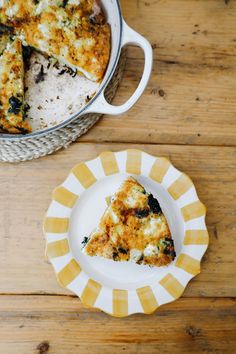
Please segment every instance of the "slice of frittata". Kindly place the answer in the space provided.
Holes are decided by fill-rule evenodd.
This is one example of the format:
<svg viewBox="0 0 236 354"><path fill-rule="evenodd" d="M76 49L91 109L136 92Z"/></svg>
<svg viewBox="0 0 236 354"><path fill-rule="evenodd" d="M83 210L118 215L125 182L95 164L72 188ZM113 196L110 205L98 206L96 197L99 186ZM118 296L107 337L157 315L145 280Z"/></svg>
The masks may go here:
<svg viewBox="0 0 236 354"><path fill-rule="evenodd" d="M27 133L31 131L31 128L29 123L25 121L24 112L25 103L24 102L24 67L21 41L18 39L10 39L9 37L7 44L5 42L5 47L0 57L0 126L1 130L11 133Z"/></svg>
<svg viewBox="0 0 236 354"><path fill-rule="evenodd" d="M152 194L147 193L143 187L133 177L129 177L122 185L111 200L111 202L101 219L97 230L93 232L89 238L85 238L83 242L83 251L90 256L99 256L116 261L131 261L140 264L144 264L154 266L161 266L169 264L176 257L174 244L166 218L163 213L159 204Z"/></svg>

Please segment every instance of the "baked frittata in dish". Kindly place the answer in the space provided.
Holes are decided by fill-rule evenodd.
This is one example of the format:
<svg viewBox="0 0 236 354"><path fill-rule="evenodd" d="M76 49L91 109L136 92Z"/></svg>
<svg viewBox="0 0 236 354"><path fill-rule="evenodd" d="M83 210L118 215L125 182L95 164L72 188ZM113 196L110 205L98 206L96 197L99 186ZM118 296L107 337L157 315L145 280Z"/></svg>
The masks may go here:
<svg viewBox="0 0 236 354"><path fill-rule="evenodd" d="M27 105L24 104L24 59L22 55L22 45L24 45L25 53L30 52L35 49L43 54L47 58L53 58L54 62L64 65L75 75L82 74L92 81L100 82L103 78L109 61L110 51L110 41L111 31L104 14L99 0L0 0L0 106L0 127L2 132L26 134L31 131L31 126L24 120Z"/></svg>
<svg viewBox="0 0 236 354"><path fill-rule="evenodd" d="M143 186L136 181L133 177L129 177L115 194L100 221L98 228L93 232L89 238L85 237L82 243L84 253L90 256L99 256L116 261L130 261L138 264L142 264L154 266L160 266L167 265L176 258L174 244L166 218L163 213L159 204L152 194L147 193Z"/></svg>
<svg viewBox="0 0 236 354"><path fill-rule="evenodd" d="M98 0L43 0L39 1L27 0L3 0L3 6L0 5L0 23L13 27L15 32L22 41L24 45L30 46L50 57L55 58L60 63L67 65L78 72L83 74L89 79L95 81L101 81L104 75L109 60L110 52L110 28Z"/></svg>
<svg viewBox="0 0 236 354"><path fill-rule="evenodd" d="M3 38L0 34L0 40L2 52L0 58L0 129L5 132L12 133L26 133L32 131L29 123L25 121L24 85L24 69L22 49L22 45L20 39L12 39L4 34Z"/></svg>

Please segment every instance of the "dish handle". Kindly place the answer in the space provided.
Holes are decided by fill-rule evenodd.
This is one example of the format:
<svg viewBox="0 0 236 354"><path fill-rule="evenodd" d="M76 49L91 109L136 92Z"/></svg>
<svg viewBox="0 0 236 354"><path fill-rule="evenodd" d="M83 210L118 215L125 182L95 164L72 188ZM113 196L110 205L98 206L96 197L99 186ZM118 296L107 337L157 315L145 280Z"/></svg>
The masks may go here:
<svg viewBox="0 0 236 354"><path fill-rule="evenodd" d="M128 111L138 100L141 96L145 89L148 83L151 74L152 68L153 57L152 48L149 42L145 38L128 26L123 19L123 36L121 46L122 47L129 44L133 44L139 46L143 50L145 58L144 69L142 77L140 82L136 90L133 94L124 104L117 106L112 105L107 102L104 96L104 92L103 90L91 106L86 109L86 113L98 113L116 115L122 114Z"/></svg>

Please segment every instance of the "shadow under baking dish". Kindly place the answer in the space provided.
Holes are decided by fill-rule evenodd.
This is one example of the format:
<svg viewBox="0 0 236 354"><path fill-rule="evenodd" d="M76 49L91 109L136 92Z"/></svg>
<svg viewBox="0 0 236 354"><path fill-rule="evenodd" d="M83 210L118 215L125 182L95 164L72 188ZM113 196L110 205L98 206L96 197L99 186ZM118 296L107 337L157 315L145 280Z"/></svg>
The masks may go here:
<svg viewBox="0 0 236 354"><path fill-rule="evenodd" d="M116 262L98 257L92 257L85 255L82 251L82 241L85 236L89 236L94 229L98 226L99 221L107 206L105 198L114 194L121 184L129 175L124 174L116 174L102 179L97 182L91 187L83 192L80 196L76 204L73 209L70 221L69 238L70 247L74 258L78 261L85 273L91 278L105 286L130 290L149 285L159 281L167 272L173 266L174 262L167 266L161 267L151 267L128 262ZM165 189L159 184L143 176L134 176L145 188L147 192L151 192L159 201L161 207L167 219L174 240L177 257L181 251L184 235L184 223L178 207Z"/></svg>

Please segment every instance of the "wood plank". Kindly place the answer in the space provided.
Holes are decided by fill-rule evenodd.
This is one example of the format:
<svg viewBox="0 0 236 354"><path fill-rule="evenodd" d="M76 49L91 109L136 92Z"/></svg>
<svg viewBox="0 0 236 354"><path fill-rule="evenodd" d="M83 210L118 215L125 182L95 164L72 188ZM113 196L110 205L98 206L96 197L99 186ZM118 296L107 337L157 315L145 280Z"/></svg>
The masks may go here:
<svg viewBox="0 0 236 354"><path fill-rule="evenodd" d="M6 354L25 353L64 353L95 353L113 353L124 352L128 354L187 353L234 353L236 349L236 339L235 335L236 325L235 319L236 313L235 300L226 298L227 299L182 299L162 307L153 315L136 315L123 319L113 318L96 310L84 309L79 300L73 297L57 296L0 296L0 352Z"/></svg>
<svg viewBox="0 0 236 354"><path fill-rule="evenodd" d="M149 153L170 158L175 166L188 174L194 181L200 198L208 209L207 219L210 235L210 246L202 264L202 273L191 282L184 293L185 297L198 296L236 296L236 284L233 280L235 276L235 264L236 242L235 234L236 196L236 151L234 147L214 147L159 145L95 144L75 143L68 149L42 159L20 164L0 164L0 171L0 292L4 293L35 293L70 294L57 284L53 270L44 258L44 241L42 231L42 220L50 201L50 195L55 186L63 182L69 171L76 163L96 157L100 152L110 149L116 151L131 147L141 149Z"/></svg>
<svg viewBox="0 0 236 354"><path fill-rule="evenodd" d="M141 142L173 144L220 145L235 145L236 141L236 84L235 80L236 69L202 68L166 64L161 62L154 62L153 73L147 89L141 98L131 110L124 115L116 117L108 115L104 116L95 127L82 137L80 141L117 142ZM129 59L122 85L119 90L113 104L122 104L135 89L138 83L142 62L137 60Z"/></svg>
<svg viewBox="0 0 236 354"><path fill-rule="evenodd" d="M81 141L118 142L142 142L171 144L228 145L236 145L236 83L235 79L236 73L236 2L231 0L227 6L223 0L200 1L192 0L187 1L179 0L174 2L170 0L156 1L152 0L148 1L122 1L123 12L128 23L148 38L154 47L154 64L152 76L146 91L138 103L127 113L120 117L105 116L88 134L83 137ZM129 47L127 64L123 82L117 94L114 104L122 104L135 89L139 81L143 66L142 51Z"/></svg>
<svg viewBox="0 0 236 354"><path fill-rule="evenodd" d="M153 0L143 0L131 1L121 0L123 14L129 25L149 39L153 46L157 58L162 61L171 61L193 65L221 66L226 67L235 66L236 44L235 46L236 20L236 1L230 0L226 6L225 1L211 0L207 1L203 0L163 0L159 1ZM137 58L137 50L134 55L130 55ZM138 58L141 58L139 53Z"/></svg>

